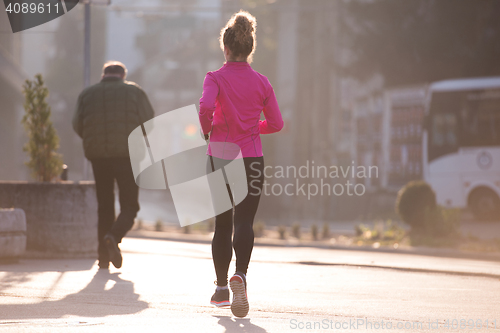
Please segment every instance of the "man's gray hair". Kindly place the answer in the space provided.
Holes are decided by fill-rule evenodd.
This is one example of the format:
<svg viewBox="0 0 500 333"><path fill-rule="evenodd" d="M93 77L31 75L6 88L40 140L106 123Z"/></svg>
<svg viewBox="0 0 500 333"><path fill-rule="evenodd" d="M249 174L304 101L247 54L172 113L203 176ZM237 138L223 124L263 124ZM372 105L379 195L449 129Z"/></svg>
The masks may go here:
<svg viewBox="0 0 500 333"><path fill-rule="evenodd" d="M102 74L105 75L121 75L125 78L127 74L127 69L125 65L121 62L117 61L107 61L104 65L102 70Z"/></svg>

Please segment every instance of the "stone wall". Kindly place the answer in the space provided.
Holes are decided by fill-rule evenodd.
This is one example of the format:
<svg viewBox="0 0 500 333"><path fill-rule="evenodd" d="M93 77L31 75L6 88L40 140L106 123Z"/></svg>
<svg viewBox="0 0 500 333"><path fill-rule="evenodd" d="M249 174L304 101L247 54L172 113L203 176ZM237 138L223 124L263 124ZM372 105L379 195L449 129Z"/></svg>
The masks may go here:
<svg viewBox="0 0 500 333"><path fill-rule="evenodd" d="M16 259L24 254L26 247L26 219L24 211L20 209L0 209L0 260L11 259Z"/></svg>
<svg viewBox="0 0 500 333"><path fill-rule="evenodd" d="M94 182L75 183L71 182L51 183L11 182L0 182L0 208L19 208L25 211L27 227L26 231L27 251L26 256L33 257L67 258L76 257L97 257L97 205Z"/></svg>

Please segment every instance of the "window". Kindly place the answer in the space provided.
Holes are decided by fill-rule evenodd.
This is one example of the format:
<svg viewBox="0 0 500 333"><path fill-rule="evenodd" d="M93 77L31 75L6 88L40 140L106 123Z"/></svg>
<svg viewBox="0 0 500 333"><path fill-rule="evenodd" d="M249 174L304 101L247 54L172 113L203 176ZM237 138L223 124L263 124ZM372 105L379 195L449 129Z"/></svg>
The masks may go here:
<svg viewBox="0 0 500 333"><path fill-rule="evenodd" d="M432 97L430 112L430 124L429 133L428 152L429 162L444 155L458 151L459 145L459 123L457 113L460 103L452 93L435 93Z"/></svg>
<svg viewBox="0 0 500 333"><path fill-rule="evenodd" d="M441 156L455 152L461 147L500 146L500 89L493 90L476 90L448 92L438 92L433 94L429 114L430 118L428 150L428 154L429 162Z"/></svg>
<svg viewBox="0 0 500 333"><path fill-rule="evenodd" d="M487 91L479 93L469 93L467 97L467 102L461 110L460 115L463 130L461 133L461 144L464 146L491 146L500 145L500 91Z"/></svg>
<svg viewBox="0 0 500 333"><path fill-rule="evenodd" d="M432 145L439 148L448 147L456 147L458 143L458 133L457 118L455 114L451 113L436 113L432 118Z"/></svg>

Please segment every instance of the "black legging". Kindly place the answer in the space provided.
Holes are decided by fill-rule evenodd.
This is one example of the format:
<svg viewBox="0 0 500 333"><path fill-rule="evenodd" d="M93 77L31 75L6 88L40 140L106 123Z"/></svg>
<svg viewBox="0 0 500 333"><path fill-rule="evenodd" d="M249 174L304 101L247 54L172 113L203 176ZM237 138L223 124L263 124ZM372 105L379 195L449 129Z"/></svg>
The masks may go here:
<svg viewBox="0 0 500 333"><path fill-rule="evenodd" d="M223 286L227 285L228 279L228 271L232 256L232 252L233 246L236 256L236 271L246 274L250 259L254 243L253 221L257 210L263 185L264 173L263 175L264 162L263 157L247 157L243 158L246 172L248 189L248 194L243 201L238 204L234 208L216 216L215 225L215 231L212 243L212 254L217 277L217 286ZM220 160L214 157L215 165L220 165ZM211 170L211 162L209 158L207 167ZM234 238L232 241L233 223L234 219ZM231 192L228 185L229 196L232 197Z"/></svg>

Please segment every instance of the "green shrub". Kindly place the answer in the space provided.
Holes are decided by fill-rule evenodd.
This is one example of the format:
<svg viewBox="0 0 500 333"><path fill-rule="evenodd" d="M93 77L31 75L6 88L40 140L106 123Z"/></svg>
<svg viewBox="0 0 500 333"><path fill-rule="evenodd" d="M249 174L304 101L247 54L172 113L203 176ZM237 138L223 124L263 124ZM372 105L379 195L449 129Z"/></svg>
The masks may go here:
<svg viewBox="0 0 500 333"><path fill-rule="evenodd" d="M407 233L405 229L404 229L399 225L395 223L391 220L390 219L385 222L381 234L381 239L384 240L392 240L401 241L405 237Z"/></svg>
<svg viewBox="0 0 500 333"><path fill-rule="evenodd" d="M215 218L211 218L211 220L210 218L207 224L207 231L210 232L214 232L215 228Z"/></svg>
<svg viewBox="0 0 500 333"><path fill-rule="evenodd" d="M434 192L430 186L424 181L411 181L398 192L396 203L396 211L404 222L411 226L412 230L417 230L424 229L426 224L425 220L428 212L433 212L436 208L436 197Z"/></svg>
<svg viewBox="0 0 500 333"><path fill-rule="evenodd" d="M323 225L322 234L322 238L324 239L326 239L330 238L330 233L329 224L325 222Z"/></svg>
<svg viewBox="0 0 500 333"><path fill-rule="evenodd" d="M413 246L448 247L455 247L461 242L461 237L458 228L460 217L460 211L457 209L447 209L439 206L432 210L426 212L425 227L421 229L411 231L410 236L410 244Z"/></svg>
<svg viewBox="0 0 500 333"><path fill-rule="evenodd" d="M144 220L140 219L138 221L137 219L136 229L139 230L143 229L143 221Z"/></svg>
<svg viewBox="0 0 500 333"><path fill-rule="evenodd" d="M376 240L380 239L381 231L383 232L378 225L376 225L372 228L363 224L361 224L355 226L355 232L357 237L359 237L364 240Z"/></svg>
<svg viewBox="0 0 500 333"><path fill-rule="evenodd" d="M367 227L363 224L359 224L361 225L355 225L355 234L357 237L362 236L364 232Z"/></svg>
<svg viewBox="0 0 500 333"><path fill-rule="evenodd" d="M447 209L436 204L436 197L434 192L428 184L422 181L411 181L399 191L396 203L396 212L400 215L401 219L411 227L411 234L415 237L424 239L431 238L435 240L439 243L439 238L452 237L458 235L458 228L460 220L460 210L456 209ZM431 240L429 244L436 243Z"/></svg>
<svg viewBox="0 0 500 333"><path fill-rule="evenodd" d="M381 220L376 222L372 228L368 226L361 224L355 226L355 231L357 239L363 244L371 244L374 242L379 242L384 245L387 245L401 242L405 237L407 233L402 227L395 223L391 220L383 221Z"/></svg>
<svg viewBox="0 0 500 333"><path fill-rule="evenodd" d="M311 235L313 240L317 240L318 238L318 228L314 223L311 227Z"/></svg>
<svg viewBox="0 0 500 333"><path fill-rule="evenodd" d="M255 223L254 222L253 228L255 237L262 237L264 236L265 228L265 223L262 221L260 220Z"/></svg>
<svg viewBox="0 0 500 333"><path fill-rule="evenodd" d="M155 224L155 231L163 231L163 222L159 219L158 219Z"/></svg>
<svg viewBox="0 0 500 333"><path fill-rule="evenodd" d="M299 223L294 223L292 226L292 234L295 238L300 239L301 235L301 227Z"/></svg>
<svg viewBox="0 0 500 333"><path fill-rule="evenodd" d="M33 177L35 177L37 181L48 182L61 175L63 168L62 156L56 152L59 147L59 138L51 120L51 108L46 102L49 92L44 82L41 74L37 74L34 81L26 80L23 86L23 93L25 97L24 107L25 111L22 121L29 137L29 142L22 148L29 154L30 160L26 164L31 169Z"/></svg>
<svg viewBox="0 0 500 333"><path fill-rule="evenodd" d="M282 225L281 224L278 228L279 238L283 240L286 239L286 226Z"/></svg>
<svg viewBox="0 0 500 333"><path fill-rule="evenodd" d="M434 209L425 211L424 225L422 229L418 230L417 232L434 237L451 237L455 236L459 234L460 210L458 209L450 209L439 206L436 206Z"/></svg>

